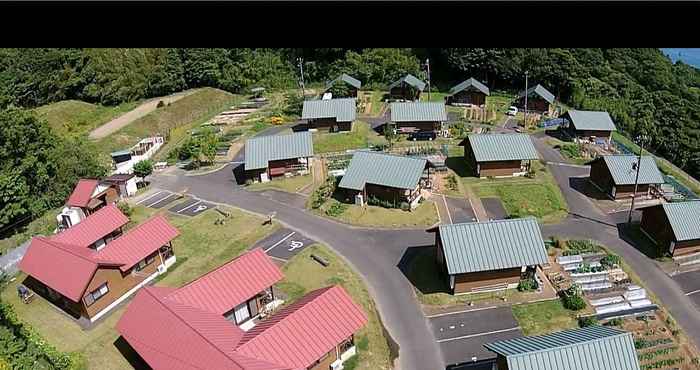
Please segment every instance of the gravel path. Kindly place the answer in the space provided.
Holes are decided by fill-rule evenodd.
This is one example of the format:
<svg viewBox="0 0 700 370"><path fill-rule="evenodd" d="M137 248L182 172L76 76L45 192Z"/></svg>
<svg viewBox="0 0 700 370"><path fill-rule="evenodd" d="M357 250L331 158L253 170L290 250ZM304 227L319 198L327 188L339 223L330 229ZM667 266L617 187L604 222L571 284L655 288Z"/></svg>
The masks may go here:
<svg viewBox="0 0 700 370"><path fill-rule="evenodd" d="M159 101L163 101L165 104L172 103L184 97L194 93L198 90L193 89L162 97L153 98L145 102L134 109L98 127L89 133L89 138L94 140L101 139L117 131L138 119L156 110Z"/></svg>

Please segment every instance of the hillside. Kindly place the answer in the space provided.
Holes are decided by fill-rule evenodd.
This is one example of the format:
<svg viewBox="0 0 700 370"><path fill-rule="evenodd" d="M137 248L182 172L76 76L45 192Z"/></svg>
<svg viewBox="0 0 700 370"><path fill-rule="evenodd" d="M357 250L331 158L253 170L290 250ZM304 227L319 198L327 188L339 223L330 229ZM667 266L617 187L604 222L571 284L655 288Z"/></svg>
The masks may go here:
<svg viewBox="0 0 700 370"><path fill-rule="evenodd" d="M123 103L116 106L104 106L76 100L66 100L45 105L34 109L34 112L41 118L46 119L50 127L57 133L61 135L73 134L78 135L85 134L95 128L135 108L139 103L138 101Z"/></svg>

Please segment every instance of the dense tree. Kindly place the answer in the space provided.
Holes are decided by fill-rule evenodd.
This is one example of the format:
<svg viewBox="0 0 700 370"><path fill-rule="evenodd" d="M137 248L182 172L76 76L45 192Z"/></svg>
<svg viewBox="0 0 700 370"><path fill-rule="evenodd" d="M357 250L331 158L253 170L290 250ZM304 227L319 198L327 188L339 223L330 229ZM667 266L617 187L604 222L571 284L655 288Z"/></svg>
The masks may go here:
<svg viewBox="0 0 700 370"><path fill-rule="evenodd" d="M134 165L133 170L135 175L139 177L145 182L146 177L151 175L153 171L153 162L148 159L137 162Z"/></svg>

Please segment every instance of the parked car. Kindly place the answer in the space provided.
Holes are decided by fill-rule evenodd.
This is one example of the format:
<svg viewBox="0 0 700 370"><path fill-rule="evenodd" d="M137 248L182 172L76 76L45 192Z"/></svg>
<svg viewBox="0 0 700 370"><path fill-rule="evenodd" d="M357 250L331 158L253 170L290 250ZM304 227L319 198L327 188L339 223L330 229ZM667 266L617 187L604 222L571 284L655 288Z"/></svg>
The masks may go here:
<svg viewBox="0 0 700 370"><path fill-rule="evenodd" d="M426 140L430 141L435 140L437 136L435 132L431 131L424 131L420 132L412 133L408 138L414 141L421 140Z"/></svg>
<svg viewBox="0 0 700 370"><path fill-rule="evenodd" d="M517 107L513 106L511 106L507 109L509 110L506 112L507 115L514 116L516 115L518 111Z"/></svg>

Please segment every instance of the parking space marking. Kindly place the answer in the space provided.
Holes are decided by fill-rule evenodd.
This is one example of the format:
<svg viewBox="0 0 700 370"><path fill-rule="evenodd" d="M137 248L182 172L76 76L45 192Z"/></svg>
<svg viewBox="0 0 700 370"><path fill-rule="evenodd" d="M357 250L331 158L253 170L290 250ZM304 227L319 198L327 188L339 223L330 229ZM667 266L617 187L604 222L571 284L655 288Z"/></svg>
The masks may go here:
<svg viewBox="0 0 700 370"><path fill-rule="evenodd" d="M163 205L166 205L173 201L171 198L173 197L177 197L179 195L172 193L171 193L165 197L159 199L154 202L147 205L147 207L152 208L153 208L154 205L161 203L163 203Z"/></svg>
<svg viewBox="0 0 700 370"><path fill-rule="evenodd" d="M442 195L443 200L450 223L451 224L453 224L453 221L450 212L450 210L445 197L446 196Z"/></svg>
<svg viewBox="0 0 700 370"><path fill-rule="evenodd" d="M488 307L478 308L467 310L458 311L445 313L430 315L426 316L426 318L433 318L447 316L451 315L458 314L473 312L491 309L498 308L500 307L498 306L490 306Z"/></svg>
<svg viewBox="0 0 700 370"><path fill-rule="evenodd" d="M163 191L159 191L154 194L143 199L137 202L136 204L140 204L146 201L151 199L156 196L162 193L163 193Z"/></svg>
<svg viewBox="0 0 700 370"><path fill-rule="evenodd" d="M474 334L459 336L460 337L449 338L437 340L437 343L449 342L450 341L465 339L488 335L491 335L501 333L508 332L522 329L518 326L512 328L492 331Z"/></svg>
<svg viewBox="0 0 700 370"><path fill-rule="evenodd" d="M286 236L270 247L265 250L265 252L267 252L271 250L289 238L295 234L297 232L292 232Z"/></svg>
<svg viewBox="0 0 700 370"><path fill-rule="evenodd" d="M689 296L700 292L700 289L697 290L696 290L689 292L685 293L686 296Z"/></svg>
<svg viewBox="0 0 700 370"><path fill-rule="evenodd" d="M202 202L201 200L197 200L196 202L188 206L177 211L176 213L180 213Z"/></svg>

